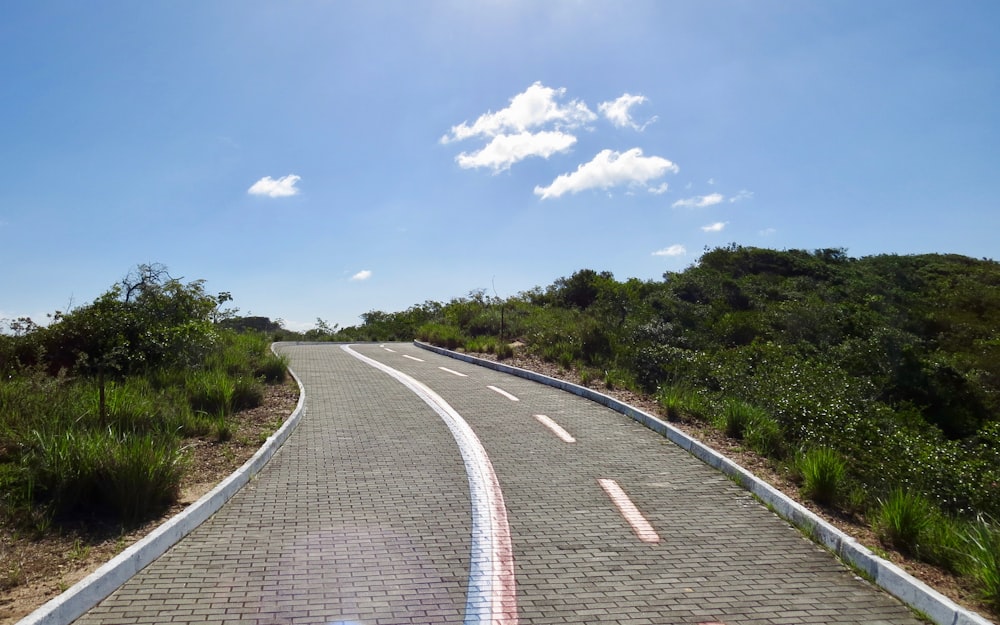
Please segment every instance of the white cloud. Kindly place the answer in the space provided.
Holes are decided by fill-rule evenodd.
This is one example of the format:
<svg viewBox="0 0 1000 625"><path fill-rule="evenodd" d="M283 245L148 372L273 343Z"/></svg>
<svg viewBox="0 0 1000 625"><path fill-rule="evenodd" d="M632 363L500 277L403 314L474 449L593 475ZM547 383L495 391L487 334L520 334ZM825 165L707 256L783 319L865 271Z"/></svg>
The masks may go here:
<svg viewBox="0 0 1000 625"><path fill-rule="evenodd" d="M721 232L726 226L730 222L717 222L701 227L701 230L708 232Z"/></svg>
<svg viewBox="0 0 1000 625"><path fill-rule="evenodd" d="M665 182L655 187L649 187L648 190L651 194L660 195L667 192L669 188L669 184Z"/></svg>
<svg viewBox="0 0 1000 625"><path fill-rule="evenodd" d="M694 197L676 201L672 206L677 207L703 208L721 203L725 199L723 195L718 193L713 193L708 195Z"/></svg>
<svg viewBox="0 0 1000 625"><path fill-rule="evenodd" d="M753 195L753 192L746 190L741 190L735 195L728 199L730 203L734 203L739 202L745 200L752 199Z"/></svg>
<svg viewBox="0 0 1000 625"><path fill-rule="evenodd" d="M773 235L777 232L775 228L767 228L758 232L762 236L768 237Z"/></svg>
<svg viewBox="0 0 1000 625"><path fill-rule="evenodd" d="M248 193L252 195L262 195L274 198L279 197L284 197L297 195L300 191L294 185L302 178L298 175L290 174L275 180L268 176L266 176L257 181L248 189Z"/></svg>
<svg viewBox="0 0 1000 625"><path fill-rule="evenodd" d="M490 143L480 150L472 153L461 153L455 158L461 168L491 167L494 172L504 171L513 164L529 157L536 156L547 158L555 153L567 150L578 140L572 135L558 131L545 131L536 133L524 132L511 135L502 134L494 137Z"/></svg>
<svg viewBox="0 0 1000 625"><path fill-rule="evenodd" d="M607 189L611 187L626 184L644 184L648 181L658 178L669 172L677 173L678 168L675 164L664 158L656 156L644 157L640 148L634 148L622 153L606 149L597 154L590 162L580 165L575 172L560 175L547 187L535 186L534 193L544 199L558 197L566 193L576 193L583 190L596 188Z"/></svg>
<svg viewBox="0 0 1000 625"><path fill-rule="evenodd" d="M442 144L478 136L491 137L512 132L520 133L547 124L552 124L558 129L568 129L577 127L596 119L596 115L588 109L585 103L575 100L563 105L557 101L567 92L565 88L556 89L544 86L539 82L535 82L523 92L511 98L509 107L496 112L489 112L481 115L471 126L464 122L451 128L451 132L440 139Z"/></svg>
<svg viewBox="0 0 1000 625"><path fill-rule="evenodd" d="M641 127L633 121L630 112L631 107L646 102L647 98L640 95L633 95L626 93L620 97L613 101L609 101L599 104L598 109L615 127L630 127L637 130L642 130L647 125L657 119L654 117Z"/></svg>
<svg viewBox="0 0 1000 625"><path fill-rule="evenodd" d="M362 270L355 274L350 278L350 281L364 281L369 279L373 274L373 272L369 270Z"/></svg>
<svg viewBox="0 0 1000 625"><path fill-rule="evenodd" d="M653 256L666 256L670 257L686 255L687 252L685 247L679 244L675 244L652 253Z"/></svg>

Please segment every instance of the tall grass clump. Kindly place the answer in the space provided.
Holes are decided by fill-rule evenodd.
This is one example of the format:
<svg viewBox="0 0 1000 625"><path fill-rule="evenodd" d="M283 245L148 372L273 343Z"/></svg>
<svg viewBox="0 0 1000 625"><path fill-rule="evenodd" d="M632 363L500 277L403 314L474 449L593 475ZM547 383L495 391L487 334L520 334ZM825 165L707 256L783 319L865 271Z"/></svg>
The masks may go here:
<svg viewBox="0 0 1000 625"><path fill-rule="evenodd" d="M125 433L105 440L109 445L101 462L96 489L102 500L117 517L128 524L134 523L153 511L161 509L177 499L184 468L183 458L179 451L176 438L151 433L143 434Z"/></svg>
<svg viewBox="0 0 1000 625"><path fill-rule="evenodd" d="M111 436L109 431L68 430L64 432L33 432L33 439L25 442L31 445L28 451L22 456L21 461L25 471L23 475L24 480L21 485L25 499L42 504L54 514L61 515L75 510L79 504L95 498L95 491L108 445L106 439Z"/></svg>
<svg viewBox="0 0 1000 625"><path fill-rule="evenodd" d="M288 358L282 355L278 355L268 350L258 362L254 372L256 377L260 378L266 383L273 384L282 383L287 379L288 371Z"/></svg>
<svg viewBox="0 0 1000 625"><path fill-rule="evenodd" d="M689 387L678 385L663 385L657 390L656 401L669 421L677 421L687 417L698 420L704 420L708 413L707 406L701 395Z"/></svg>
<svg viewBox="0 0 1000 625"><path fill-rule="evenodd" d="M962 536L964 556L963 572L973 580L983 601L994 611L1000 613L1000 524L994 519L980 515L975 521L971 522Z"/></svg>
<svg viewBox="0 0 1000 625"><path fill-rule="evenodd" d="M502 360L513 356L513 349L510 344L494 336L478 336L466 340L464 344L464 348L467 352L474 353L483 353L496 355L498 360Z"/></svg>
<svg viewBox="0 0 1000 625"><path fill-rule="evenodd" d="M879 500L878 506L874 514L873 526L880 540L904 553L917 555L928 536L928 532L934 523L935 510L932 504L924 497L909 490L898 488L893 490L887 498Z"/></svg>
<svg viewBox="0 0 1000 625"><path fill-rule="evenodd" d="M417 331L417 338L422 341L438 346L453 350L465 344L465 338L459 329L450 325L439 323L429 323L421 326Z"/></svg>
<svg viewBox="0 0 1000 625"><path fill-rule="evenodd" d="M780 425L776 420L765 413L761 412L747 425L744 434L744 440L749 447L758 453L766 457L780 459L785 455L785 441Z"/></svg>
<svg viewBox="0 0 1000 625"><path fill-rule="evenodd" d="M755 421L766 418L766 414L759 409L740 400L730 399L724 405L719 423L726 436L742 440L748 430Z"/></svg>
<svg viewBox="0 0 1000 625"><path fill-rule="evenodd" d="M840 496L845 491L846 465L842 457L834 450L827 447L817 447L799 453L794 462L794 468L802 480L801 489L802 495L821 505L831 505L837 502Z"/></svg>
<svg viewBox="0 0 1000 625"><path fill-rule="evenodd" d="M227 415L233 412L233 402L236 391L236 380L223 370L216 369L202 370L189 371L185 380L185 388L190 406L194 411L206 413L210 415Z"/></svg>

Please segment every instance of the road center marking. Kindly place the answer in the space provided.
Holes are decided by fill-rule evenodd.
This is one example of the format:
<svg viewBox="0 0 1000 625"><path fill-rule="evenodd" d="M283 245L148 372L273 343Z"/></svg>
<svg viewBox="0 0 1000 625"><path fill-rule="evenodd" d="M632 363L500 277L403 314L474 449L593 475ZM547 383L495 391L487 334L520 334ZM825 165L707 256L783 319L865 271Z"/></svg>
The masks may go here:
<svg viewBox="0 0 1000 625"><path fill-rule="evenodd" d="M538 414L533 417L548 428L560 439L567 443L575 443L576 439L563 428L553 420L547 416Z"/></svg>
<svg viewBox="0 0 1000 625"><path fill-rule="evenodd" d="M598 479L599 483L609 497L619 510L621 514L630 525L637 536L642 542L651 543L659 543L661 539L651 525L645 518L628 496L614 480L606 479Z"/></svg>
<svg viewBox="0 0 1000 625"><path fill-rule="evenodd" d="M438 366L439 369L457 376L462 377L468 377L467 374L452 370L442 366Z"/></svg>
<svg viewBox="0 0 1000 625"><path fill-rule="evenodd" d="M520 400L517 397L495 386L489 385L487 388L496 392L512 401L517 402Z"/></svg>
<svg viewBox="0 0 1000 625"><path fill-rule="evenodd" d="M403 357L406 358L419 362L425 362L424 360L414 356L406 354L404 354Z"/></svg>
<svg viewBox="0 0 1000 625"><path fill-rule="evenodd" d="M506 509L499 483L491 462L476 434L458 412L426 385L406 374L355 351L347 344L341 348L358 359L390 375L413 392L441 417L458 444L468 476L473 515L471 559L464 624L469 625L516 625L518 621L515 578L511 538Z"/></svg>

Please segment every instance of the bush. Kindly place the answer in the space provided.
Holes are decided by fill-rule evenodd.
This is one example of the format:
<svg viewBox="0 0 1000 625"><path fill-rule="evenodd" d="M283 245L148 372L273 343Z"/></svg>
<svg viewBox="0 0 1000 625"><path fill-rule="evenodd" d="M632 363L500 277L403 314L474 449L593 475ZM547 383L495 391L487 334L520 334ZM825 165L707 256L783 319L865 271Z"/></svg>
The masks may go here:
<svg viewBox="0 0 1000 625"><path fill-rule="evenodd" d="M189 403L193 410L211 415L226 415L231 414L233 407L233 401L236 390L236 381L229 375L223 371L217 370L196 370L188 373L185 382L185 386Z"/></svg>
<svg viewBox="0 0 1000 625"><path fill-rule="evenodd" d="M885 499L880 501L874 516L873 526L880 540L904 553L915 555L919 553L933 523L935 511L931 503L923 497L908 490L897 488Z"/></svg>
<svg viewBox="0 0 1000 625"><path fill-rule="evenodd" d="M465 339L458 328L449 325L438 323L429 323L420 327L417 331L417 338L422 341L448 349L453 350L465 344Z"/></svg>
<svg viewBox="0 0 1000 625"><path fill-rule="evenodd" d="M778 459L783 458L785 451L785 445L783 435L779 424L776 420L761 412L747 425L744 435L744 440L749 447L758 453L766 457Z"/></svg>
<svg viewBox="0 0 1000 625"><path fill-rule="evenodd" d="M995 611L1000 612L1000 525L996 521L984 516L979 516L974 522L970 523L962 538L964 545L965 559L962 567L965 574L972 578L978 587L981 598Z"/></svg>
<svg viewBox="0 0 1000 625"><path fill-rule="evenodd" d="M835 504L844 489L846 470L845 462L837 452L829 448L823 447L817 447L799 454L795 461L795 468L802 481L801 491L804 496L822 505L830 505Z"/></svg>
<svg viewBox="0 0 1000 625"><path fill-rule="evenodd" d="M53 514L64 516L72 513L82 506L102 506L122 521L132 523L176 500L183 468L175 437L155 433L116 433L110 429L78 432L70 431L52 435L37 434L35 449L23 459L26 472L22 486L30 498L47 506Z"/></svg>
<svg viewBox="0 0 1000 625"><path fill-rule="evenodd" d="M119 437L104 439L111 447L104 450L96 487L106 504L124 523L131 524L165 507L177 499L184 466L174 438L150 434L125 434Z"/></svg>
<svg viewBox="0 0 1000 625"><path fill-rule="evenodd" d="M706 404L701 395L689 387L676 385L667 385L659 388L656 397L657 403L663 410L668 420L677 421L683 418L690 418L698 420L705 420L708 411Z"/></svg>
<svg viewBox="0 0 1000 625"><path fill-rule="evenodd" d="M765 419L767 415L757 408L739 400L731 399L725 403L720 421L720 426L728 437L739 439L743 439L747 431L755 421Z"/></svg>

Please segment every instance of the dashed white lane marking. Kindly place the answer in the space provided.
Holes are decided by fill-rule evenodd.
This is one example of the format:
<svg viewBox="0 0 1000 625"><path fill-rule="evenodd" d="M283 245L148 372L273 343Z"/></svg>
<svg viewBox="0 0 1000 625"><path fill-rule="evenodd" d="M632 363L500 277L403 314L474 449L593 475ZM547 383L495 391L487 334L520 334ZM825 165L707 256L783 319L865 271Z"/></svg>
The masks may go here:
<svg viewBox="0 0 1000 625"><path fill-rule="evenodd" d="M406 358L419 362L425 362L424 360L404 353L403 357Z"/></svg>
<svg viewBox="0 0 1000 625"><path fill-rule="evenodd" d="M520 400L517 397L495 386L489 385L487 388L496 392L512 401L517 402Z"/></svg>
<svg viewBox="0 0 1000 625"><path fill-rule="evenodd" d="M632 527L634 532L641 541L648 543L659 543L661 539L651 525L645 518L628 496L614 480L606 479L598 479L599 483L609 497L619 510L621 514Z"/></svg>
<svg viewBox="0 0 1000 625"><path fill-rule="evenodd" d="M548 428L560 439L567 443L575 443L576 439L563 428L549 417L545 415L538 414L533 417Z"/></svg>
<svg viewBox="0 0 1000 625"><path fill-rule="evenodd" d="M355 351L349 345L342 345L343 349L356 358L384 372L399 381L417 395L442 418L458 444L468 476L472 506L472 548L464 624L470 625L517 625L518 619L516 596L516 584L510 531L502 492L492 464L476 434L458 412L426 385L406 374Z"/></svg>
<svg viewBox="0 0 1000 625"><path fill-rule="evenodd" d="M393 353L397 353L392 349L384 346L381 346L385 351Z"/></svg>
<svg viewBox="0 0 1000 625"><path fill-rule="evenodd" d="M444 371L460 377L468 377L467 374L452 370L442 366L437 367Z"/></svg>

